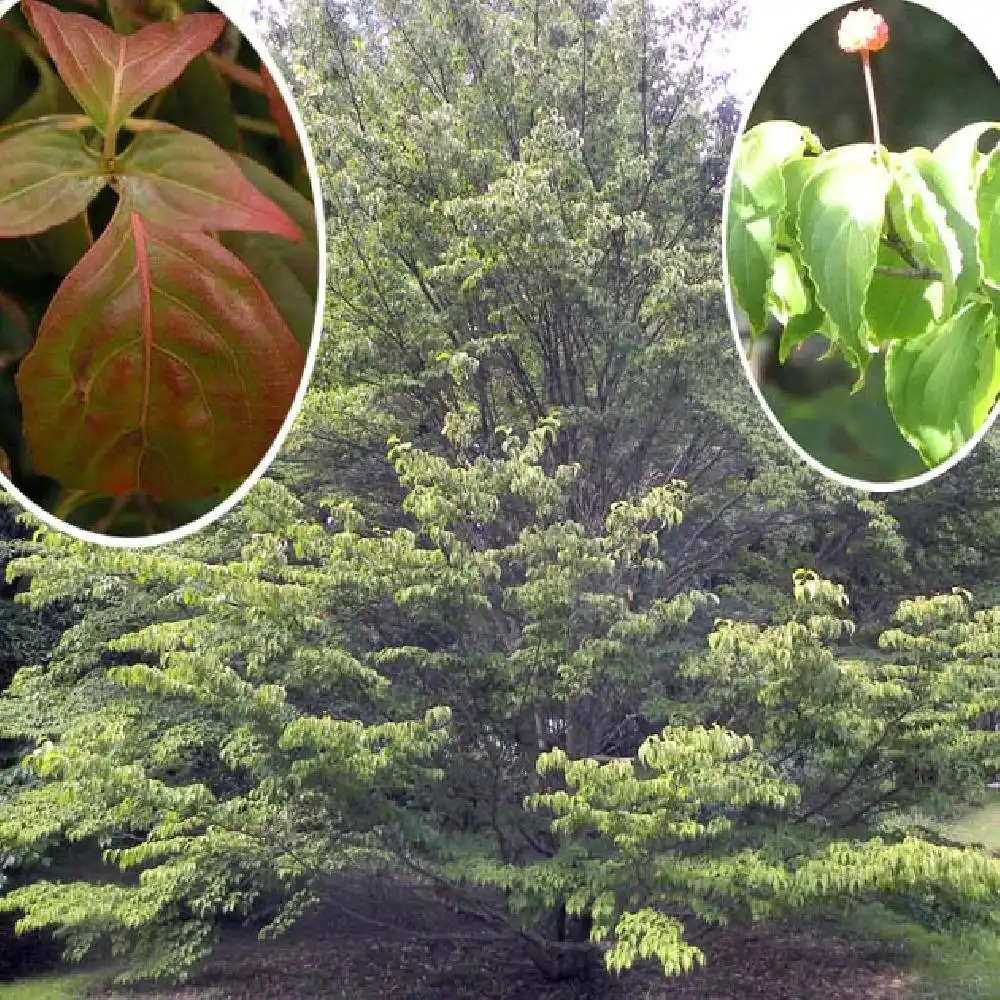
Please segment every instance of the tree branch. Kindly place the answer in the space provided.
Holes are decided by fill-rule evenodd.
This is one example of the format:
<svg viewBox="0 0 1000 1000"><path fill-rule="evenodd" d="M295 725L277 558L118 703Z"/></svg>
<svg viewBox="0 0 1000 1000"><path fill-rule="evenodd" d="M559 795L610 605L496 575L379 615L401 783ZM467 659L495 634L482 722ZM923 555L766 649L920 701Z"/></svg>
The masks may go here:
<svg viewBox="0 0 1000 1000"><path fill-rule="evenodd" d="M909 278L913 278L921 280L937 281L942 279L942 274L934 269L918 267L904 268L881 265L876 266L876 273L887 276Z"/></svg>

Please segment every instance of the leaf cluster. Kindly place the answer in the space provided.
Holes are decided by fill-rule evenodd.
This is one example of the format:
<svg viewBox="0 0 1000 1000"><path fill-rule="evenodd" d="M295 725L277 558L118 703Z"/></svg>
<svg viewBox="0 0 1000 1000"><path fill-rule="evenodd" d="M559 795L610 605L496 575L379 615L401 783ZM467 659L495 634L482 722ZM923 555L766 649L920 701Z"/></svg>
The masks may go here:
<svg viewBox="0 0 1000 1000"><path fill-rule="evenodd" d="M47 280L38 285L22 266L9 276L0 292L10 430L1 443L12 482L59 517L103 531L113 525L127 534L183 523L226 495L253 470L280 428L298 386L311 333L317 282L313 212L308 202L279 176L281 155L255 159L244 154L233 107L228 112L236 133L217 143L221 123L201 134L202 119L177 106L197 76L212 78L228 102L229 78L250 79L284 108L264 69L244 66L238 53L224 61L206 54L229 29L222 14L176 12L176 17L136 9L111 23L30 0L22 6L35 38L10 14L5 34L38 69L62 96L53 112L29 117L17 110L0 131L0 186L5 204L0 253L16 256L28 246ZM286 141L271 122L283 150L302 159L294 130Z"/></svg>
<svg viewBox="0 0 1000 1000"><path fill-rule="evenodd" d="M932 152L919 146L899 154L864 143L826 150L812 131L791 121L767 121L742 135L736 151L726 229L727 268L734 300L747 317L754 337L761 335L770 316L782 325L779 354L783 362L800 343L819 333L856 370L859 389L875 355L884 355L885 397L895 425L931 469L958 453L976 434L992 410L1000 385L997 362L997 291L1000 281L994 208L1000 155L980 152L981 141L998 128L994 122L971 123L943 140Z"/></svg>

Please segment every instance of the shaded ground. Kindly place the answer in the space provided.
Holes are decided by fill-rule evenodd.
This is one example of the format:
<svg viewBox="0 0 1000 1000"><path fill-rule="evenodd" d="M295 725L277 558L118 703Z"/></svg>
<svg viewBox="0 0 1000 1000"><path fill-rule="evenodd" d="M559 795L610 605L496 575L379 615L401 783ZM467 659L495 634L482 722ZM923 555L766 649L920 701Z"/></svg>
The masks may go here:
<svg viewBox="0 0 1000 1000"><path fill-rule="evenodd" d="M44 935L36 933L18 935L14 934L14 918L0 919L0 983L6 980L28 975L40 968L46 968L56 963L61 949Z"/></svg>
<svg viewBox="0 0 1000 1000"><path fill-rule="evenodd" d="M618 979L602 976L592 982L546 983L518 946L473 937L477 930L447 908L413 898L403 889L393 889L381 898L357 884L344 891L337 902L303 920L286 938L264 944L251 931L233 931L198 984L185 988L146 993L120 990L97 994L106 1000L144 997L159 1000L403 1000L666 1000L904 1000L907 991L903 976L868 954L862 945L837 941L817 932L786 930L727 931L707 945L708 967L682 979L667 980L653 968L637 970Z"/></svg>

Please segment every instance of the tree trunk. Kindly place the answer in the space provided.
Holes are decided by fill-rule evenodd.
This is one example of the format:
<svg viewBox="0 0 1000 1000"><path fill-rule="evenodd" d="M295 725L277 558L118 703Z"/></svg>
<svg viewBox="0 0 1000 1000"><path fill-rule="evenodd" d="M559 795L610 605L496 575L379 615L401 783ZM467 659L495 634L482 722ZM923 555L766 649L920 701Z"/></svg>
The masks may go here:
<svg viewBox="0 0 1000 1000"><path fill-rule="evenodd" d="M529 950L530 957L543 976L549 981L582 980L590 979L598 969L597 950L588 946L592 924L590 915L572 916L567 913L564 904L558 904L552 916L552 943L550 947L534 943ZM570 944L574 947L559 947Z"/></svg>

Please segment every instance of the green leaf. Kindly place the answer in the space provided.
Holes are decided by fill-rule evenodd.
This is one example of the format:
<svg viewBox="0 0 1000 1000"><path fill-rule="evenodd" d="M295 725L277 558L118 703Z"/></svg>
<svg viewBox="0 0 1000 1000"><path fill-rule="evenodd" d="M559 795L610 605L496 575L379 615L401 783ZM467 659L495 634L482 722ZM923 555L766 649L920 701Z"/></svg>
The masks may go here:
<svg viewBox="0 0 1000 1000"><path fill-rule="evenodd" d="M14 124L31 121L44 116L62 114L80 114L81 108L68 89L46 60L40 59L33 64L39 75L39 81L34 93L7 117L7 124Z"/></svg>
<svg viewBox="0 0 1000 1000"><path fill-rule="evenodd" d="M319 286L317 216L312 200L304 196L261 163L249 156L233 155L247 178L255 187L286 212L302 231L303 239L299 242L278 241L262 234L260 240L280 249L282 258L311 295L315 298Z"/></svg>
<svg viewBox="0 0 1000 1000"><path fill-rule="evenodd" d="M41 277L56 276L62 278L72 269L93 242L85 212L67 222L37 234L19 239L0 240L0 270L9 282L34 281Z"/></svg>
<svg viewBox="0 0 1000 1000"><path fill-rule="evenodd" d="M976 200L976 191L984 159L978 148L979 141L987 132L1000 129L1000 123L980 122L964 127L947 138L927 157L921 149L910 150L910 154L925 180L945 209L948 225L955 234L962 252L962 269L956 282L956 301L961 302L977 288L980 279L977 240L980 223Z"/></svg>
<svg viewBox="0 0 1000 1000"><path fill-rule="evenodd" d="M22 129L0 143L0 239L40 233L80 214L108 181L99 158L85 143L81 133L48 124Z"/></svg>
<svg viewBox="0 0 1000 1000"><path fill-rule="evenodd" d="M0 290L0 369L21 358L30 348L33 342L32 330L27 316L24 311L12 297Z"/></svg>
<svg viewBox="0 0 1000 1000"><path fill-rule="evenodd" d="M773 121L760 124L747 132L739 142L729 195L726 232L726 266L735 300L747 316L754 334L762 333L766 322L766 299L767 286L776 250L777 235L786 197L781 168L788 161L802 156L806 150L818 148L818 142L808 129L790 121Z"/></svg>
<svg viewBox="0 0 1000 1000"><path fill-rule="evenodd" d="M929 468L934 468L957 452L974 434L991 409L995 398L996 317L989 305L978 301L967 304L942 325L917 338L894 344L889 350L886 365L886 396L894 418L902 434L917 450Z"/></svg>
<svg viewBox="0 0 1000 1000"><path fill-rule="evenodd" d="M984 423L993 410L1000 390L1000 345L997 341L997 331L1000 327L997 322L995 308L992 316L993 326L993 344L996 349L984 348L981 358L980 376L973 394L968 404L966 420L973 429L973 433Z"/></svg>
<svg viewBox="0 0 1000 1000"><path fill-rule="evenodd" d="M826 315L813 299L810 308L807 312L791 317L783 329L780 338L778 355L780 364L785 364L795 347L807 341L815 335L820 334L830 339L830 332Z"/></svg>
<svg viewBox="0 0 1000 1000"><path fill-rule="evenodd" d="M15 111L19 103L24 100L23 80L25 75L24 71L28 57L13 34L0 34L0 121L4 120Z"/></svg>
<svg viewBox="0 0 1000 1000"><path fill-rule="evenodd" d="M876 265L890 180L889 172L870 144L856 144L822 154L803 188L799 206L799 237L802 257L816 291L817 300L836 327L838 342L846 357L863 373L869 363L868 338L865 317L865 303Z"/></svg>
<svg viewBox="0 0 1000 1000"><path fill-rule="evenodd" d="M267 168L249 157L236 155L235 159L248 179L291 217L302 231L304 238L296 243L269 234L236 232L223 234L222 242L252 270L278 308L293 334L305 350L309 347L315 325L319 267L315 213L311 203Z"/></svg>
<svg viewBox="0 0 1000 1000"><path fill-rule="evenodd" d="M276 237L264 234L240 232L225 235L221 242L246 264L254 274L278 309L293 335L304 349L308 349L312 338L316 317L316 295L305 287L290 266L279 244L292 245Z"/></svg>
<svg viewBox="0 0 1000 1000"><path fill-rule="evenodd" d="M906 155L890 155L890 169L892 181L888 194L888 205L890 217L895 232L921 267L940 273L941 281L927 287L927 298L933 309L935 319L940 322L953 312L956 305L956 280L962 269L962 253L956 236L949 226L945 210L923 178L913 160Z"/></svg>
<svg viewBox="0 0 1000 1000"><path fill-rule="evenodd" d="M1000 153L997 147L986 161L978 185L976 196L976 206L979 218L978 245L978 259L982 280L993 289L1000 289Z"/></svg>
<svg viewBox="0 0 1000 1000"><path fill-rule="evenodd" d="M27 242L32 245L33 251L45 264L48 271L63 278L73 269L85 253L93 244L93 238L86 211L65 223L28 238Z"/></svg>
<svg viewBox="0 0 1000 1000"><path fill-rule="evenodd" d="M205 54L194 59L170 89L166 91L157 114L157 118L198 133L215 142L226 151L239 152L242 142L228 86L219 71Z"/></svg>
<svg viewBox="0 0 1000 1000"><path fill-rule="evenodd" d="M866 319L872 341L879 344L918 337L935 326L937 322L932 301L939 301L943 294L942 283L892 274L882 273L877 270L870 285L865 308ZM885 244L879 247L878 267L905 271L910 266L895 250Z"/></svg>
<svg viewBox="0 0 1000 1000"><path fill-rule="evenodd" d="M210 495L224 484L245 479L264 456L289 411L304 365L304 354L266 294L242 263L214 240L198 232L178 232L151 224L121 202L112 223L59 288L43 319L34 346L18 368L17 381L24 414L24 432L37 470L69 488L119 495L144 492L155 499L184 500Z"/></svg>
<svg viewBox="0 0 1000 1000"><path fill-rule="evenodd" d="M775 257L771 279L768 286L767 305L778 321L784 325L791 317L805 313L810 309L812 298L798 269L794 258L791 253L780 252Z"/></svg>
<svg viewBox="0 0 1000 1000"><path fill-rule="evenodd" d="M785 188L785 205L779 237L780 243L785 241L792 246L798 246L798 212L802 189L821 161L818 156L805 156L789 161L783 165L781 173Z"/></svg>
<svg viewBox="0 0 1000 1000"><path fill-rule="evenodd" d="M804 275L792 254L783 252L776 255L767 298L768 308L783 326L779 347L779 361L783 364L787 361L792 349L818 332L825 318L825 313L815 304L814 291L808 278Z"/></svg>
<svg viewBox="0 0 1000 1000"><path fill-rule="evenodd" d="M299 229L286 213L263 195L248 181L233 158L209 140L190 132L173 129L140 133L118 161L119 187L132 206L151 222L176 229L217 230L244 230L273 233L290 240L302 239Z"/></svg>
<svg viewBox="0 0 1000 1000"><path fill-rule="evenodd" d="M976 201L976 187L985 157L978 148L982 136L990 131L1000 131L1000 122L977 122L964 127L943 140L934 150L932 156L936 172L948 189L950 205L967 221L975 227L978 216Z"/></svg>

